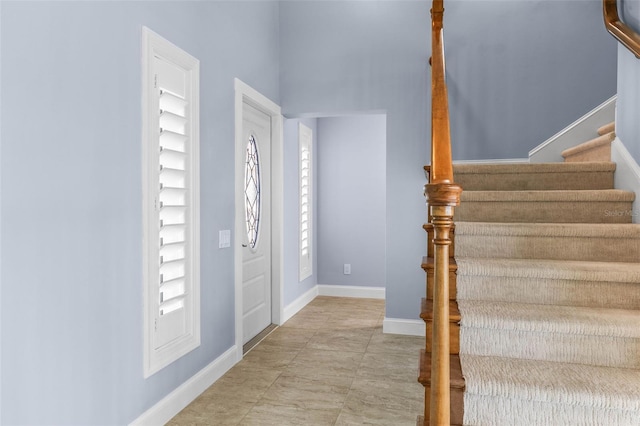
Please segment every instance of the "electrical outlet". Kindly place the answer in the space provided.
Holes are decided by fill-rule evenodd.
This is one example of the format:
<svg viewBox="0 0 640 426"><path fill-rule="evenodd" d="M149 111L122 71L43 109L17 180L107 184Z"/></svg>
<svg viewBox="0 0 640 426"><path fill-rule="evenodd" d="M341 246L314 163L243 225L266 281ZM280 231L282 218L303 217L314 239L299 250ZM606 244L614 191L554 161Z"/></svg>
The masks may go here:
<svg viewBox="0 0 640 426"><path fill-rule="evenodd" d="M344 274L347 275L351 274L351 264L344 264Z"/></svg>

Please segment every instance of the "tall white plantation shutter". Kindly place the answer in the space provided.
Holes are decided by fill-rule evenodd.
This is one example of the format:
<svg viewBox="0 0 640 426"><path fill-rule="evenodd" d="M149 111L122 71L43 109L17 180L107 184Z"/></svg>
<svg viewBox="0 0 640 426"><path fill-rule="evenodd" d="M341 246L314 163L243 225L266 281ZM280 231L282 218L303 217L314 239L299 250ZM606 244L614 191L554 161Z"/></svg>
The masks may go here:
<svg viewBox="0 0 640 426"><path fill-rule="evenodd" d="M199 304L199 164L198 145L199 110L198 94L199 64L197 60L145 28L143 34L146 57L143 79L145 94L144 98L145 134L143 138L144 173L145 247L145 376L150 375L200 345Z"/></svg>
<svg viewBox="0 0 640 426"><path fill-rule="evenodd" d="M299 277L300 281L312 275L313 271L312 252L312 130L300 123L299 128L299 161L300 165L299 178L300 203L299 208L300 212L299 231Z"/></svg>

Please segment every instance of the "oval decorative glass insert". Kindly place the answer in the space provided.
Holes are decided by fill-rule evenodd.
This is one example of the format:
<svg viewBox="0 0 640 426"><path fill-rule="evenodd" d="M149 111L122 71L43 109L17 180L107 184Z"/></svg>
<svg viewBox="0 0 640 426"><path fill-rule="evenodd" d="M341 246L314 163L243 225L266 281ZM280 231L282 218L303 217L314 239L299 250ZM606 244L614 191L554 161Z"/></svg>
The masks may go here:
<svg viewBox="0 0 640 426"><path fill-rule="evenodd" d="M260 166L256 141L253 135L251 135L246 148L245 169L245 209L246 227L249 246L254 249L257 243L260 220Z"/></svg>

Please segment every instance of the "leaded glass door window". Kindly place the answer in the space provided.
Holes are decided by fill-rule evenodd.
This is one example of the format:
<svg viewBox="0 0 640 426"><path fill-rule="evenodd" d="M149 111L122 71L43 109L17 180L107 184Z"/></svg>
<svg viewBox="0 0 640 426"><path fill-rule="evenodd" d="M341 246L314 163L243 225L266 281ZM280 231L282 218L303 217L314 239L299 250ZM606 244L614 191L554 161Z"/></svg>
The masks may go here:
<svg viewBox="0 0 640 426"><path fill-rule="evenodd" d="M261 183L259 155L255 135L250 135L246 148L245 173L245 211L246 229L248 241L248 246L255 250L258 241L260 222L261 200L260 193Z"/></svg>

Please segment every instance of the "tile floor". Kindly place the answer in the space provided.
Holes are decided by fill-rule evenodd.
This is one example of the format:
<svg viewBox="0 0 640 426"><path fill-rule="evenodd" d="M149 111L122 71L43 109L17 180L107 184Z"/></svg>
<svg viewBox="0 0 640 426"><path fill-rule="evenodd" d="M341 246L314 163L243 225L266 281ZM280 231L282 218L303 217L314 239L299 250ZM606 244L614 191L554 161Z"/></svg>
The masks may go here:
<svg viewBox="0 0 640 426"><path fill-rule="evenodd" d="M357 299L326 297L319 296L250 351L242 360L168 423L172 426L201 425L270 425L278 426L295 425L362 425L415 426L418 415L423 413L424 399L424 388L417 382L419 350L424 346L424 338L417 337L383 334L384 301L372 299Z"/></svg>

